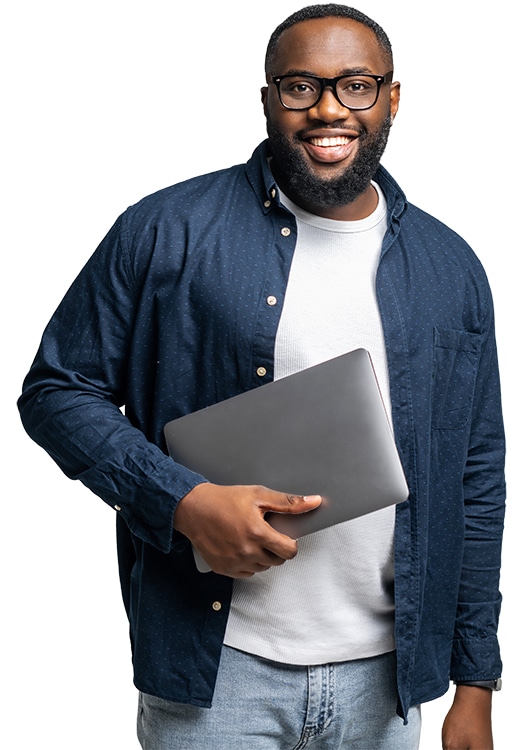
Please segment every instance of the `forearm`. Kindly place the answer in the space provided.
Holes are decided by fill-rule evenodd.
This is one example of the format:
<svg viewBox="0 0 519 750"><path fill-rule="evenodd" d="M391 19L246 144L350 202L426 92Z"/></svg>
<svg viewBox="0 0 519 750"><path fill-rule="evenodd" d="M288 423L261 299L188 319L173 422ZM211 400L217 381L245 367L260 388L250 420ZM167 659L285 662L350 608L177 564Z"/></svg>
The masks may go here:
<svg viewBox="0 0 519 750"><path fill-rule="evenodd" d="M499 375L493 327L491 325L484 338L474 396L471 424L463 482L465 526L463 545L463 555L451 670L451 678L459 682L500 677L501 672L497 634L501 600L499 585L505 506L505 488L504 469L505 443L500 398Z"/></svg>
<svg viewBox="0 0 519 750"><path fill-rule="evenodd" d="M23 423L30 436L47 451L69 478L78 479L122 515L130 530L146 542L152 544L166 553L170 549L174 510L179 500L204 478L177 464L147 439L143 433L132 425L113 402L91 392L46 388L42 386L24 394L19 403Z"/></svg>

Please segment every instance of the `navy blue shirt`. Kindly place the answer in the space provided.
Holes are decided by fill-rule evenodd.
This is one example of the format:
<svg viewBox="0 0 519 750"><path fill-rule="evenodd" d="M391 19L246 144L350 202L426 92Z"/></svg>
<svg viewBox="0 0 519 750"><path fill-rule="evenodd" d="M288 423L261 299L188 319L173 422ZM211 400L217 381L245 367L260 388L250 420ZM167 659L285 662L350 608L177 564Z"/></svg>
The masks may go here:
<svg viewBox="0 0 519 750"><path fill-rule="evenodd" d="M80 480L117 512L118 550L123 599L129 616L136 686L142 691L175 701L210 706L232 590L230 577L197 573L188 541L173 528L175 506L202 478L166 456L162 427L167 421L263 384L273 379L274 344L297 235L295 216L281 206L263 143L247 164L189 180L143 199L119 218L70 289L48 325L19 402L25 428L71 478ZM382 167L375 176L388 202L388 223L377 274L377 293L387 350L394 431L410 490L409 500L397 507L395 538L395 628L398 662L399 712L446 692L450 680L496 679L502 671L496 634L500 603L498 586L504 506L504 444L491 296L482 266L464 241L444 225L405 201L403 193Z"/></svg>

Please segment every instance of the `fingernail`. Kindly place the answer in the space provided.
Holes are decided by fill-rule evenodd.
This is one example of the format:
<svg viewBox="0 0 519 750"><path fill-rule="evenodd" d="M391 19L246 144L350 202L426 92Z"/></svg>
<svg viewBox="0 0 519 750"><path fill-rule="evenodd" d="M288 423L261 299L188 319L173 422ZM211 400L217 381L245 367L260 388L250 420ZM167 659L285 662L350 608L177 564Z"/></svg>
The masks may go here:
<svg viewBox="0 0 519 750"><path fill-rule="evenodd" d="M309 496L303 496L303 501L306 502L313 502L316 500L320 500L322 499L320 495L311 495Z"/></svg>

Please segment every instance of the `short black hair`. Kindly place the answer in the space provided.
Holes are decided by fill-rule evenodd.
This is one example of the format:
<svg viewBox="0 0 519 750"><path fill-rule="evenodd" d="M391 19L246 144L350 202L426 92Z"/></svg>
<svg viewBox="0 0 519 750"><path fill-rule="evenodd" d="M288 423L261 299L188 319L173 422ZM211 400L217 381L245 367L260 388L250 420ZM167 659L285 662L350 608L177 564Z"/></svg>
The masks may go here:
<svg viewBox="0 0 519 750"><path fill-rule="evenodd" d="M275 55L280 37L285 30L303 21L331 17L347 18L359 22L373 31L376 36L382 50L387 56L391 68L393 63L391 43L386 33L379 24L361 12L354 8L340 4L330 3L307 6L294 13L277 26L271 36L267 47L265 59L265 70L269 73Z"/></svg>

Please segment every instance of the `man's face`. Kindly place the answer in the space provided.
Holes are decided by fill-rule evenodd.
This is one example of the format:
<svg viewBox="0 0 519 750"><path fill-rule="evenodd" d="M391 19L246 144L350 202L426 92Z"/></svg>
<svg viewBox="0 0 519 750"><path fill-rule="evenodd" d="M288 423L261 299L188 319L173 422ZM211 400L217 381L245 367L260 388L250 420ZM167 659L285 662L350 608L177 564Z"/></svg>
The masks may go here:
<svg viewBox="0 0 519 750"><path fill-rule="evenodd" d="M282 106L275 86L268 76L269 86L261 89L275 176L284 192L297 204L317 214L333 218L356 219L368 215L373 209L373 195L370 183L384 150L392 120L398 109L399 83L383 84L376 104L368 110L350 110L339 103L330 87L325 90L319 102L308 110L287 110ZM269 74L305 73L328 78L355 73L384 75L391 67L373 32L358 22L336 17L301 22L283 32Z"/></svg>

